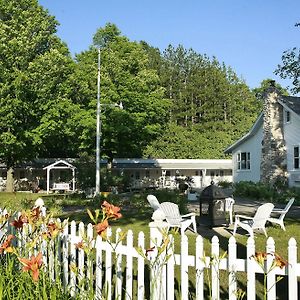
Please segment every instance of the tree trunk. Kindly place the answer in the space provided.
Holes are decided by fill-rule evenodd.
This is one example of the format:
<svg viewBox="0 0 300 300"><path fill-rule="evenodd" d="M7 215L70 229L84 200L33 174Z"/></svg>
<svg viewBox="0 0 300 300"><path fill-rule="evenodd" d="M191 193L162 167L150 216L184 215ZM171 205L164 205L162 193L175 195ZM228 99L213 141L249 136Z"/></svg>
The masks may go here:
<svg viewBox="0 0 300 300"><path fill-rule="evenodd" d="M7 172L7 177L6 188L6 192L14 192L14 171L13 167L10 167Z"/></svg>

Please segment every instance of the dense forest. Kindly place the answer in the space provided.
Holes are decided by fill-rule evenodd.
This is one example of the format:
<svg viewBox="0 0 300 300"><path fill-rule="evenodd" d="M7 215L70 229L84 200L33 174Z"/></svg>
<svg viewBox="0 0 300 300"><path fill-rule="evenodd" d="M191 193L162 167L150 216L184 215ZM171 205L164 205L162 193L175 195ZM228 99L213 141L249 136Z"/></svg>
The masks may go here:
<svg viewBox="0 0 300 300"><path fill-rule="evenodd" d="M56 34L58 23L36 0L0 0L0 161L13 168L18 162L39 157L95 157L98 52L101 48L101 101L102 105L101 122L101 157L210 158L222 158L224 149L247 131L253 123L261 109L261 98L257 97L263 85L252 92L245 82L237 76L233 69L214 57L198 53L181 45L175 47L171 45L163 52L144 41L131 41L112 23L95 30L92 46L72 57L67 46ZM124 110L106 104L121 103L123 104Z"/></svg>

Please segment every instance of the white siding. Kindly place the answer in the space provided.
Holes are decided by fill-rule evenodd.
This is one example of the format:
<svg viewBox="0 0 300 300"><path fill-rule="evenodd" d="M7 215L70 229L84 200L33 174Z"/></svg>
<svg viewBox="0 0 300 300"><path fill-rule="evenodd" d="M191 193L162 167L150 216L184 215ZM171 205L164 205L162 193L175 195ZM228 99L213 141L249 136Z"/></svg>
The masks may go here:
<svg viewBox="0 0 300 300"><path fill-rule="evenodd" d="M290 122L285 124L284 127L284 131L286 144L287 154L287 168L289 176L289 185L292 186L300 186L300 169L296 170L294 168L294 159L293 161L294 153L294 146L300 146L300 119L298 115L291 111L290 116Z"/></svg>
<svg viewBox="0 0 300 300"><path fill-rule="evenodd" d="M260 179L260 172L261 150L262 147L261 144L263 134L263 130L262 125L257 132L253 136L249 138L235 149L232 153L233 165L233 181L236 182L243 181L247 181L258 182ZM236 160L237 162L237 154L240 152L250 152L250 170L238 170Z"/></svg>

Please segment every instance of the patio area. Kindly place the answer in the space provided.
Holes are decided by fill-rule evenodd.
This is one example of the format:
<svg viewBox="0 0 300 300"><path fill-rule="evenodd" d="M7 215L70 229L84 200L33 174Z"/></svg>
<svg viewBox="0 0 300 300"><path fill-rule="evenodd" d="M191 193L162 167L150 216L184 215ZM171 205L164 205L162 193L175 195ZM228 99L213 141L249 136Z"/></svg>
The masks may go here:
<svg viewBox="0 0 300 300"><path fill-rule="evenodd" d="M229 238L232 236L233 228L233 224L227 226L221 227L216 227L210 228L209 223L208 216L206 215L200 216L200 206L198 201L189 201L187 206L189 212L193 212L196 214L197 228L197 233L208 238L212 238L215 235L221 236ZM234 214L239 214L253 216L259 206L263 204L263 202L250 199L240 198L235 198L234 210ZM286 218L295 219L300 219L300 207L294 204L287 213ZM275 208L284 208L286 204L275 204ZM187 234L194 234L190 231L186 231ZM237 236L240 235L241 231L237 231Z"/></svg>

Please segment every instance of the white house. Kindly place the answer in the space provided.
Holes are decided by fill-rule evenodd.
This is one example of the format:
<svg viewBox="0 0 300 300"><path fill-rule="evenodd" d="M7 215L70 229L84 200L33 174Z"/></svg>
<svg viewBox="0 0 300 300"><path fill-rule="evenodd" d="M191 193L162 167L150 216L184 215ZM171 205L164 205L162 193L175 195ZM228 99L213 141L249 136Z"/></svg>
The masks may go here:
<svg viewBox="0 0 300 300"><path fill-rule="evenodd" d="M123 175L131 179L131 187L137 189L146 187L161 188L168 188L172 189L177 187L178 183L178 179L190 178L192 182L192 187L197 188L201 188L210 184L211 181L218 182L223 181L232 182L232 161L229 159L138 159L126 158L124 159L114 159L112 163L112 170L116 173Z"/></svg>
<svg viewBox="0 0 300 300"><path fill-rule="evenodd" d="M210 184L212 180L216 183L223 181L232 182L232 163L231 159L162 159L118 158L113 160L111 166L113 174L118 175L122 175L129 179L131 189L152 188L168 188L173 189L178 187L178 179L183 179L190 178L192 183L191 186L195 188L201 188ZM59 190L74 191L76 179L75 176L75 168L73 164L76 163L76 159L37 159L30 162L25 162L15 167L15 178L17 182L22 183L22 186L18 186L16 190L31 190L32 184L37 180L36 184L41 190L52 191ZM0 165L0 191L5 190L6 174L7 170L5 165ZM107 166L107 159L101 159L101 167ZM89 164L88 169L94 166Z"/></svg>
<svg viewBox="0 0 300 300"><path fill-rule="evenodd" d="M300 186L300 153L299 149L300 145L300 97L284 96L280 95L274 86L269 88L265 97L263 111L258 118L249 132L232 145L225 150L225 153L231 153L233 162L233 182L246 181L276 183L276 180L287 180L290 186Z"/></svg>

